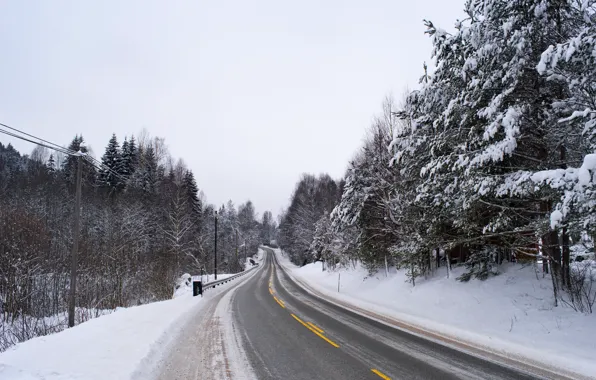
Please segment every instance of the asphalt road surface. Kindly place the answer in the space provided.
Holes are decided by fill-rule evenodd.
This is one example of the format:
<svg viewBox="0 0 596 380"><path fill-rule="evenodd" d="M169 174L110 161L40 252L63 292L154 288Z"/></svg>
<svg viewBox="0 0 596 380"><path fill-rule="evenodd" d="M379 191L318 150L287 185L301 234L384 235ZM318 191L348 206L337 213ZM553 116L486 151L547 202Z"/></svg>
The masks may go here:
<svg viewBox="0 0 596 380"><path fill-rule="evenodd" d="M272 251L268 250L261 270L237 289L231 301L231 307L236 333L240 335L240 344L258 379L310 380L315 379L442 379L534 379L539 378L512 368L465 353L388 326L351 312L311 295L294 282L277 262Z"/></svg>

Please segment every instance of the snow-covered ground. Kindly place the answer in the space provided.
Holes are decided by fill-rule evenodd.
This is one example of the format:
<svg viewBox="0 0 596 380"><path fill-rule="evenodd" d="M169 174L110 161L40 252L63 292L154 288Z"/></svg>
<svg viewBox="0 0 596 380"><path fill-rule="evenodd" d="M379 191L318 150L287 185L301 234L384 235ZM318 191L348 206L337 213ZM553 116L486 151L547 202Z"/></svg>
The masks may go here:
<svg viewBox="0 0 596 380"><path fill-rule="evenodd" d="M256 265L251 264L250 259L254 259L252 260L257 264L261 263L265 252L264 251L260 246L257 253L251 257L248 258L245 263L245 270L251 269L251 268L255 266Z"/></svg>
<svg viewBox="0 0 596 380"><path fill-rule="evenodd" d="M292 276L327 297L405 322L413 326L441 334L514 359L546 364L596 378L596 363L593 358L596 351L596 315L579 313L566 306L553 307L552 285L550 277L542 278L542 274L537 275L533 266L523 267L519 265L502 266L503 273L486 281L470 280L476 283L462 283L454 279L463 272L463 268L455 268L448 279L445 271L428 280L418 279L414 288L407 280L405 273L392 269L387 277L384 270L371 277L364 268L336 271L323 271L320 262L297 268L277 248L276 253L280 263L289 270Z"/></svg>
<svg viewBox="0 0 596 380"><path fill-rule="evenodd" d="M12 347L0 354L0 379L29 380L127 379L134 378L140 367L146 367L151 364L144 361L147 356L157 357L177 334L190 318L200 313L205 301L225 290L225 286L206 292L204 297L192 297L192 288L185 285L177 290L175 299L129 308L121 308L109 314L94 319L58 333L32 339ZM218 279L231 275L218 275Z"/></svg>

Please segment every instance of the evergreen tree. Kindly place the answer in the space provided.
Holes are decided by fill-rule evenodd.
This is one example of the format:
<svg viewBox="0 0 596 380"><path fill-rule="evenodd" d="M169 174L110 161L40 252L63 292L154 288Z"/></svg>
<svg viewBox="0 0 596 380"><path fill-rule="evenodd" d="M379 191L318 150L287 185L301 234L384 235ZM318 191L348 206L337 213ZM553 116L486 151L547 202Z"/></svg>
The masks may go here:
<svg viewBox="0 0 596 380"><path fill-rule="evenodd" d="M184 176L182 185L186 194L188 201L190 212L195 220L195 223L200 224L200 220L202 215L202 208L203 206L201 201L199 198L199 192L194 176L193 172L190 170L186 170Z"/></svg>
<svg viewBox="0 0 596 380"><path fill-rule="evenodd" d="M48 172L52 174L55 173L56 170L56 166L54 156L53 154L50 154L50 156L46 165L47 169Z"/></svg>
<svg viewBox="0 0 596 380"><path fill-rule="evenodd" d="M120 167L121 171L122 172L118 173L127 178L129 178L131 174L131 161L129 145L127 138L125 137L124 141L121 148L121 163Z"/></svg>
<svg viewBox="0 0 596 380"><path fill-rule="evenodd" d="M152 146L148 146L143 152L141 163L138 172L138 176L140 180L140 186L145 192L150 193L154 193L157 191L158 177L159 177L157 160Z"/></svg>
<svg viewBox="0 0 596 380"><path fill-rule="evenodd" d="M109 142L105 152L102 158L102 164L98 174L98 182L101 187L117 190L122 190L125 184L119 174L123 172L123 165L122 154L120 150L120 147L115 134L113 134Z"/></svg>
<svg viewBox="0 0 596 380"><path fill-rule="evenodd" d="M122 145L122 166L121 164L122 175L127 178L131 178L136 170L138 163L138 154L134 136L129 141L126 137Z"/></svg>
<svg viewBox="0 0 596 380"><path fill-rule="evenodd" d="M62 164L62 174L69 184L74 184L76 176L77 164L77 157L72 155L67 155ZM96 171L95 167L93 164L83 157L82 160L82 175L83 185L91 185L95 183ZM80 152L86 154L90 152L85 144L83 136L76 135L68 146L69 151Z"/></svg>

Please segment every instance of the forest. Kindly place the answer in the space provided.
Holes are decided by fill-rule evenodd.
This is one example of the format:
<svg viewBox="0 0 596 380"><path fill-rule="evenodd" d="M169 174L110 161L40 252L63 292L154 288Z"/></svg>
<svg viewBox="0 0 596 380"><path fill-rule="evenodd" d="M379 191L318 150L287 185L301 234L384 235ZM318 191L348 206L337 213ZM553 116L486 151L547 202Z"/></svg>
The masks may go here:
<svg viewBox="0 0 596 380"><path fill-rule="evenodd" d="M218 223L217 241L218 273L234 273L243 270L245 258L256 253L259 245L273 240L276 227L271 212L267 211L259 217L251 200L236 206L232 201L220 206L209 204L197 184L193 173L181 159L173 160L163 138L151 138L145 130L137 137L124 138L121 146L115 134L110 138L101 160L94 160L82 136L75 136L68 148L57 151L37 145L29 155L22 155L10 144L0 144L0 317L0 351L20 341L62 330L66 327L75 204L75 178L78 156L69 153L76 152L87 153L82 162L82 191L78 271L76 291L76 323L82 322L111 310L171 298L178 278L185 273L196 275L214 272L215 234L215 217Z"/></svg>
<svg viewBox="0 0 596 380"><path fill-rule="evenodd" d="M494 0L467 0L464 5L466 18L456 21L452 32L440 28L427 20L423 22L432 44L431 65L424 64L418 88L407 92L397 105L391 96L384 101L382 111L369 128L363 145L354 155L343 178L337 182L326 176L304 175L296 186L289 206L280 219L279 244L298 266L320 259L330 268L360 263L373 272L387 264L405 270L414 286L417 278L432 275L439 266L465 265L467 270L460 280L483 279L499 274L499 266L504 262L533 264L552 279L555 305L562 301L583 312L591 312L596 296L594 265L583 265L593 261L595 229L596 111L596 19L594 1Z"/></svg>

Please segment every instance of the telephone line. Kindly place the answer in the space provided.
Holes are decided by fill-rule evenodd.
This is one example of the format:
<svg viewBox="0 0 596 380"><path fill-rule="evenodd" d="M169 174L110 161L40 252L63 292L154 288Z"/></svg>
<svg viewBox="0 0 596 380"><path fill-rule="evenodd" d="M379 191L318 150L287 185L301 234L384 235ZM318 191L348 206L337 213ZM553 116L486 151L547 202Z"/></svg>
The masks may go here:
<svg viewBox="0 0 596 380"><path fill-rule="evenodd" d="M54 150L67 155L74 156L78 156L79 154L73 150L63 147L59 145L17 129L9 126L3 123L0 123L0 126L13 130L17 132L35 139L40 141L35 141L5 130L0 129L0 133L3 133L10 136L44 147ZM89 155L85 155L84 157L87 162L92 165L99 170L106 170L114 175L118 178L122 180L128 179L111 169L101 162L93 157Z"/></svg>
<svg viewBox="0 0 596 380"><path fill-rule="evenodd" d="M2 129L0 129L0 133L3 133L10 136L29 142L50 149L60 152L64 154L76 156L78 154L74 153L69 152L71 151L58 149L54 147L32 140L26 138Z"/></svg>
<svg viewBox="0 0 596 380"><path fill-rule="evenodd" d="M67 148L59 145L43 139L25 132L13 127L7 125L3 123L0 123L0 126L10 129L27 136L34 138L47 144L53 145L54 146L58 148L54 148L48 147L48 148L56 150L62 150L71 152L75 155L77 153Z"/></svg>

